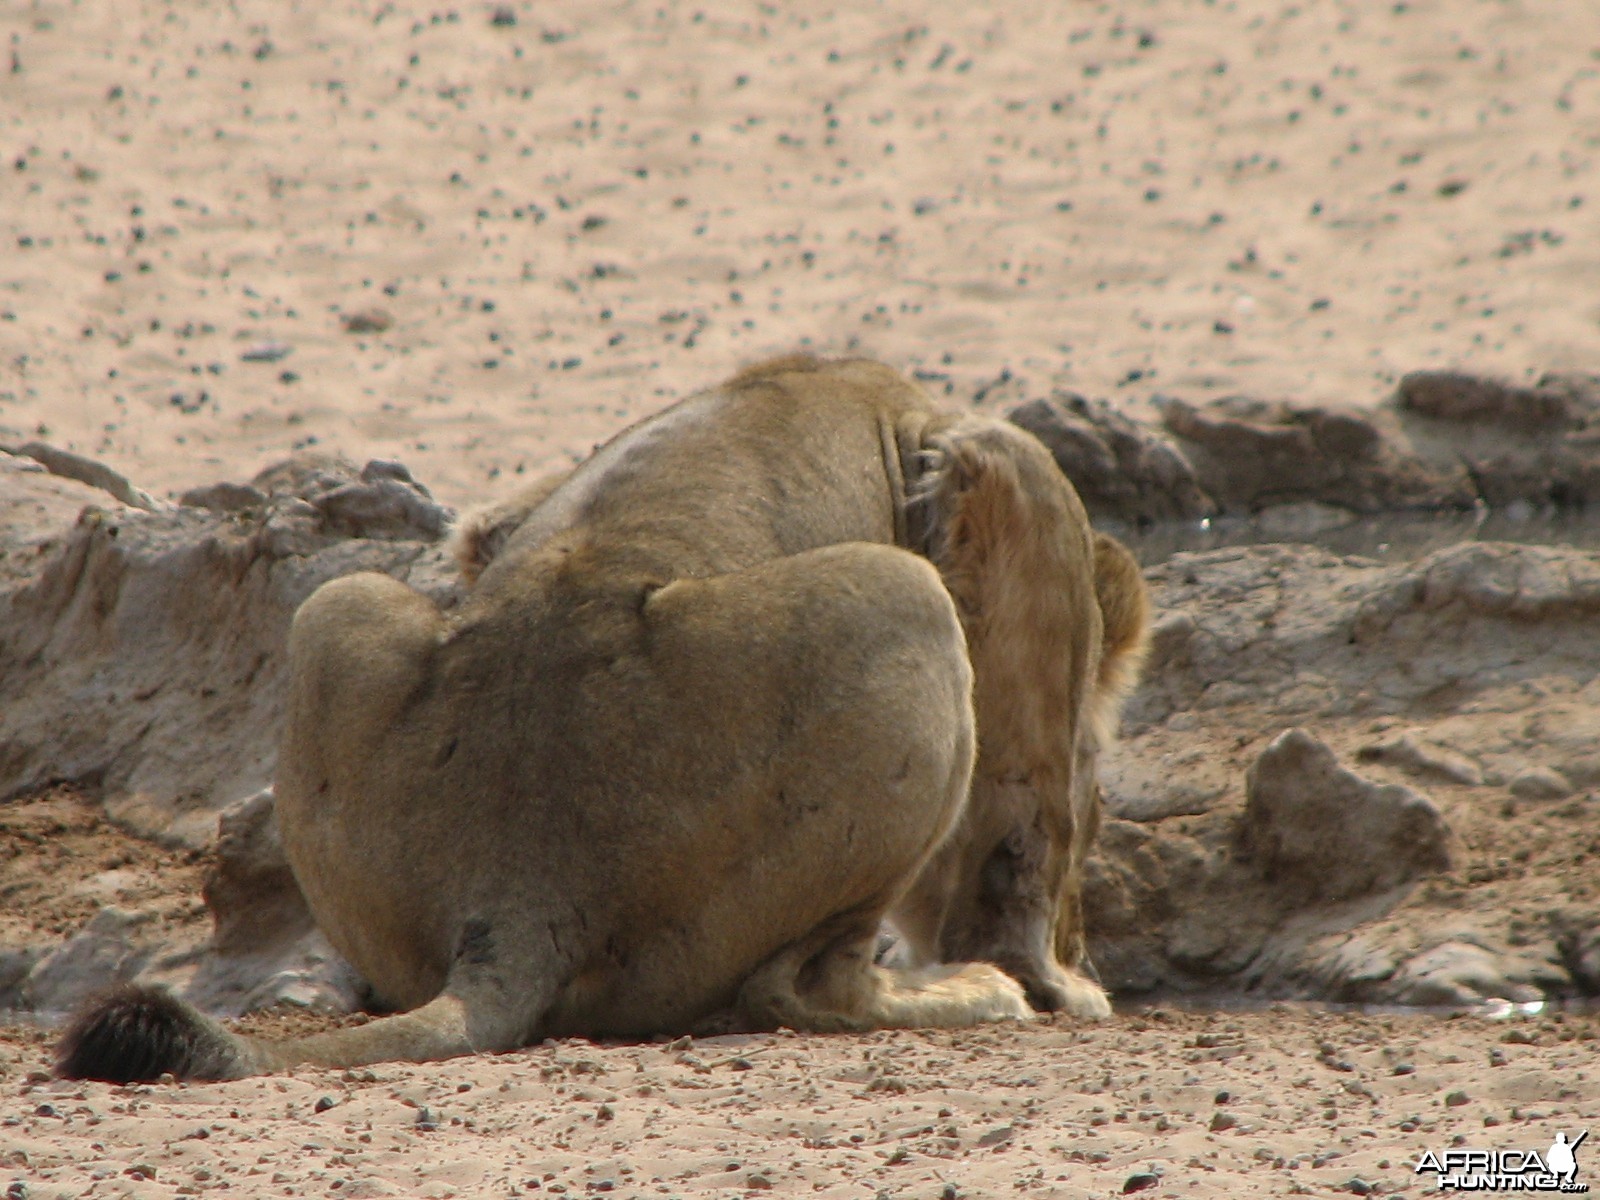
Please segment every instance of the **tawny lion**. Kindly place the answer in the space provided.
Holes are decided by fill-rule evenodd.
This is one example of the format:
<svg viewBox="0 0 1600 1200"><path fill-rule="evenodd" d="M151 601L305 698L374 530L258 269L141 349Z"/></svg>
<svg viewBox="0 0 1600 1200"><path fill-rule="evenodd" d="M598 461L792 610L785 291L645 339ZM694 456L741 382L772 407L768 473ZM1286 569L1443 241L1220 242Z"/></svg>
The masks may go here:
<svg viewBox="0 0 1600 1200"><path fill-rule="evenodd" d="M325 584L298 610L289 639L290 698L275 788L284 847L319 927L398 1015L291 1041L237 1036L166 993L130 987L103 998L74 1022L60 1048L61 1074L111 1079L229 1078L301 1064L341 1066L509 1050L551 1035L632 1036L691 1030L716 1017L749 1028L832 1030L964 1025L1054 1009L1094 1017L1110 1011L1104 994L1081 970L1080 870L1099 817L1094 764L1144 652L1149 614L1141 576L1126 549L1091 530L1077 494L1036 439L1002 420L939 412L913 383L872 361L793 357L762 364L626 430L563 480L464 522L457 548L474 589L452 613L388 576L361 573ZM911 963L887 968L873 953L884 921L898 929Z"/></svg>

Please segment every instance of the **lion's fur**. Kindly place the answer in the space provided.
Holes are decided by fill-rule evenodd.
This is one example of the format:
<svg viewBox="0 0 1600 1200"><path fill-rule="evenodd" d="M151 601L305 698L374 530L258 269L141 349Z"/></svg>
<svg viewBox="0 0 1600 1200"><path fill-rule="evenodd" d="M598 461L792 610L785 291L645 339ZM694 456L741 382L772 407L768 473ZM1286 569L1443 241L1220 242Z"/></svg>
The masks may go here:
<svg viewBox="0 0 1600 1200"><path fill-rule="evenodd" d="M1102 991L1081 973L1080 868L1099 816L1093 764L1144 651L1149 603L1130 555L1090 528L1076 493L1033 437L996 419L940 413L915 385L879 363L792 357L758 365L623 432L577 469L463 519L453 547L473 590L451 614L388 576L354 575L323 586L297 613L290 639L290 701L276 784L283 844L320 928L399 1015L300 1041L269 1043L234 1036L186 1009L123 992L77 1023L63 1072L94 1075L96 1049L126 1030L171 1049L160 1071L227 1077L303 1062L342 1065L510 1048L547 1035L644 1035L721 1021L822 1030L960 1024L1027 1014L1029 1004L1090 1016L1108 1011ZM901 929L914 962L897 970L872 961L883 921ZM153 1069L142 1051L117 1059Z"/></svg>

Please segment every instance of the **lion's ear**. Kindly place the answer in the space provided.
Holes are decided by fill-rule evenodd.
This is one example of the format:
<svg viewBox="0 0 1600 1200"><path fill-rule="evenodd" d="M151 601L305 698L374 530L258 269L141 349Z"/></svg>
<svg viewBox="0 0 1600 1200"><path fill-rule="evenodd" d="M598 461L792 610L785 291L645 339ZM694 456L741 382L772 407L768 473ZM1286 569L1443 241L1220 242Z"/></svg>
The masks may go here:
<svg viewBox="0 0 1600 1200"><path fill-rule="evenodd" d="M475 584L479 576L498 551L507 536L501 510L493 506L486 506L461 515L450 533L448 551L455 560L464 580L469 586Z"/></svg>
<svg viewBox="0 0 1600 1200"><path fill-rule="evenodd" d="M556 491L571 475L572 471L563 471L546 476L523 488L505 501L481 506L462 514L451 531L448 548L468 586L474 584L483 571L499 554L508 540L538 507Z"/></svg>
<svg viewBox="0 0 1600 1200"><path fill-rule="evenodd" d="M1097 531L1094 536L1094 562L1095 590L1103 621L1102 651L1097 680L1096 706L1110 722L1137 680L1149 649L1150 607L1148 592L1137 561L1129 550L1114 538Z"/></svg>

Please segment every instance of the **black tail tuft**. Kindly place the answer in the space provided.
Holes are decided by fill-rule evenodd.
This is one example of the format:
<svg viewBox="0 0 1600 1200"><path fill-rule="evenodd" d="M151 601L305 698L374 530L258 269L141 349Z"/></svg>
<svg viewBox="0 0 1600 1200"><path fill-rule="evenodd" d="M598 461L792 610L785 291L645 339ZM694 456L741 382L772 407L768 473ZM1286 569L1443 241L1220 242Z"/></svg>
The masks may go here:
<svg viewBox="0 0 1600 1200"><path fill-rule="evenodd" d="M123 1083L156 1081L166 1074L188 1079L218 1079L231 1077L238 1056L227 1034L191 1007L162 989L123 985L90 1001L71 1022L58 1045L55 1068L58 1077Z"/></svg>

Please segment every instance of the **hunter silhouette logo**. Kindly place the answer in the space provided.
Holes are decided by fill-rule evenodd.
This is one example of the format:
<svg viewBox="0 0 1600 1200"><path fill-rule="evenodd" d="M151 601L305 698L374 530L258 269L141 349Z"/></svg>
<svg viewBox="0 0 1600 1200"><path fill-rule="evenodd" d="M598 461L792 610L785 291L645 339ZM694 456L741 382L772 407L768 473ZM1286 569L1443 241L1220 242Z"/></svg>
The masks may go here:
<svg viewBox="0 0 1600 1200"><path fill-rule="evenodd" d="M1563 1191L1573 1190L1577 1168L1575 1154L1578 1147L1586 1137L1588 1131L1586 1130L1569 1146L1564 1132L1557 1132L1555 1141L1546 1153L1545 1162L1550 1172L1558 1177Z"/></svg>
<svg viewBox="0 0 1600 1200"><path fill-rule="evenodd" d="M1540 1151L1456 1149L1425 1152L1414 1167L1416 1175L1434 1173L1438 1190L1445 1191L1587 1193L1589 1185L1577 1181L1578 1166L1575 1153L1589 1134L1585 1129L1569 1142L1565 1131L1557 1131L1554 1141L1541 1157Z"/></svg>

